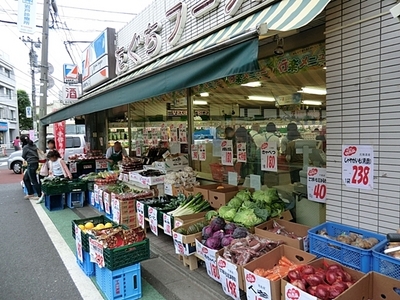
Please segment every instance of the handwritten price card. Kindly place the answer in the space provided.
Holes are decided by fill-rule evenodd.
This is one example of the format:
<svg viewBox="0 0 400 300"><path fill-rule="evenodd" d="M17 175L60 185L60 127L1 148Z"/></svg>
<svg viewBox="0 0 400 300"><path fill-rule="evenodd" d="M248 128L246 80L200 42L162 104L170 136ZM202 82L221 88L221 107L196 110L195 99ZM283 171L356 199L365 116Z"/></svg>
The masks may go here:
<svg viewBox="0 0 400 300"><path fill-rule="evenodd" d="M224 292L233 299L240 300L239 283L239 277L238 273L237 266L227 261L220 256L219 256L217 260L218 270L222 287Z"/></svg>
<svg viewBox="0 0 400 300"><path fill-rule="evenodd" d="M172 236L172 223L171 216L169 214L163 213L163 223L164 233L170 236Z"/></svg>
<svg viewBox="0 0 400 300"><path fill-rule="evenodd" d="M83 262L82 242L81 235L81 230L78 225L75 224L75 237L76 243L77 257L81 263L82 262Z"/></svg>
<svg viewBox="0 0 400 300"><path fill-rule="evenodd" d="M143 228L145 228L144 219L144 204L138 201L136 201L136 205L138 221L138 225Z"/></svg>
<svg viewBox="0 0 400 300"><path fill-rule="evenodd" d="M158 236L158 227L157 214L157 210L152 207L150 207L148 208L149 222L150 228L153 233Z"/></svg>
<svg viewBox="0 0 400 300"><path fill-rule="evenodd" d="M178 136L177 128L178 129L174 124L170 125L170 141L173 142L177 142L179 141Z"/></svg>
<svg viewBox="0 0 400 300"><path fill-rule="evenodd" d="M192 144L191 147L191 154L192 160L199 160L199 152L198 145Z"/></svg>
<svg viewBox="0 0 400 300"><path fill-rule="evenodd" d="M103 252L103 245L98 241L89 237L90 260L92 262L93 262L97 263L100 268L105 267L105 264Z"/></svg>
<svg viewBox="0 0 400 300"><path fill-rule="evenodd" d="M206 144L200 144L199 147L199 161L206 161Z"/></svg>
<svg viewBox="0 0 400 300"><path fill-rule="evenodd" d="M257 275L250 271L246 269L244 269L244 274L246 287L246 291L247 299L250 300L267 300L272 299L270 280L267 279L263 277Z"/></svg>
<svg viewBox="0 0 400 300"><path fill-rule="evenodd" d="M369 145L342 145L342 177L345 184L348 187L371 190L373 189L373 180L374 158L373 147Z"/></svg>
<svg viewBox="0 0 400 300"><path fill-rule="evenodd" d="M182 124L180 124L179 127L179 142L182 144L187 144L187 129L186 125Z"/></svg>
<svg viewBox="0 0 400 300"><path fill-rule="evenodd" d="M277 147L277 143L275 142L264 142L261 146L261 170L266 171L278 172L277 171L277 152L278 154Z"/></svg>
<svg viewBox="0 0 400 300"><path fill-rule="evenodd" d="M142 149L141 142L140 140L136 140L136 155L137 157L141 157L142 155Z"/></svg>
<svg viewBox="0 0 400 300"><path fill-rule="evenodd" d="M205 246L199 241L196 238L196 250L197 254L203 258L206 266L207 273L210 277L218 282L220 282L220 276L218 270L217 264L216 253L219 251L211 249Z"/></svg>
<svg viewBox="0 0 400 300"><path fill-rule="evenodd" d="M326 169L322 168L308 167L307 176L307 195L308 200L310 200L322 203L326 203Z"/></svg>
<svg viewBox="0 0 400 300"><path fill-rule="evenodd" d="M247 158L246 143L237 143L237 162L247 162Z"/></svg>
<svg viewBox="0 0 400 300"><path fill-rule="evenodd" d="M222 165L226 165L233 166L233 147L232 140L222 140L221 145L221 161Z"/></svg>

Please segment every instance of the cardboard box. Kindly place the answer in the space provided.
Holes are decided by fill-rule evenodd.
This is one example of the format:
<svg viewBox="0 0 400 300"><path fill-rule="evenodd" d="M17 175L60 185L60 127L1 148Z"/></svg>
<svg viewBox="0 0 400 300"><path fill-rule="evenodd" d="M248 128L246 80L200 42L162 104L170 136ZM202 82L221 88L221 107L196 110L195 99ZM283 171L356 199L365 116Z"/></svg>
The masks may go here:
<svg viewBox="0 0 400 300"><path fill-rule="evenodd" d="M170 171L183 170L183 168L189 165L188 156L184 154L180 154L179 156L175 157L169 157L165 158L163 162L154 162L154 167L165 172Z"/></svg>
<svg viewBox="0 0 400 300"><path fill-rule="evenodd" d="M243 266L234 264L226 260L223 256L224 252L224 248L223 248L217 252L216 255L217 266L221 284L224 291L227 295L235 296L231 294L239 295L239 289L244 290L245 288L244 283ZM225 286L229 284L230 287ZM235 298L237 297L232 297Z"/></svg>
<svg viewBox="0 0 400 300"><path fill-rule="evenodd" d="M310 227L303 225L284 220L278 219L275 220L271 219L266 222L259 225L255 227L255 233L259 236L275 239L279 239L283 241L286 245L302 250L308 251L308 231ZM271 232L268 230L274 229L273 225L275 221L276 222L283 227L289 232L293 233L300 238L299 239L295 239Z"/></svg>
<svg viewBox="0 0 400 300"><path fill-rule="evenodd" d="M143 185L147 186L151 185L155 185L164 183L165 176L163 175L159 176L147 177L141 175L140 172L144 171L145 170L141 170L137 171L129 172L129 177L128 175L129 180L134 182L138 182Z"/></svg>
<svg viewBox="0 0 400 300"><path fill-rule="evenodd" d="M179 216L173 218L174 222L174 226L172 227L179 227L190 222L194 220L199 220L204 219L206 212L201 212L199 213L187 215Z"/></svg>
<svg viewBox="0 0 400 300"><path fill-rule="evenodd" d="M400 295L395 290L400 288L400 281L375 272L371 272L367 274L349 289L334 300L346 300L351 299L356 300L379 299L396 300L400 300Z"/></svg>
<svg viewBox="0 0 400 300"><path fill-rule="evenodd" d="M217 187L222 186L225 188L231 188L236 186L221 183L223 184L214 184L199 186L194 187L193 190L194 194L196 194L199 192L204 196L202 197L206 200L209 200L209 191L212 190L216 189Z"/></svg>
<svg viewBox="0 0 400 300"><path fill-rule="evenodd" d="M282 245L260 257L252 261L244 266L244 273L243 275L245 291L247 293L248 299L258 299L257 296L262 296L257 292L260 290L265 293L263 299L280 299L281 295L281 280L271 281L253 273L256 268L271 269L278 264L279 260L284 256L294 263L297 264L307 264L316 258L316 256L295 248L286 245ZM265 298L265 294L269 296Z"/></svg>
<svg viewBox="0 0 400 300"><path fill-rule="evenodd" d="M225 205L237 194L239 190L238 187L230 187L232 188L217 189L213 190L209 190L209 197L208 201L210 204L210 206L216 209L220 208L220 207Z"/></svg>
<svg viewBox="0 0 400 300"><path fill-rule="evenodd" d="M295 295L299 299L318 299L292 285L288 281L286 277L281 280L281 300L292 300L296 298L288 296L288 294ZM338 262L325 258L321 258L316 260L308 263L315 268L321 268L326 269L326 265L338 264ZM349 268L341 265L346 272L352 276L353 280L357 281L361 279L364 275L364 273ZM347 292L352 289L349 289L346 291L337 298L335 300L339 299L339 297L343 297L342 299L350 300L351 299L358 300L358 299L362 300L362 297L356 298L347 297ZM381 297L376 299L382 299Z"/></svg>
<svg viewBox="0 0 400 300"><path fill-rule="evenodd" d="M281 215L280 217L271 218L276 220L277 220L277 219L289 221L293 220L293 217L290 211L289 210L285 210Z"/></svg>
<svg viewBox="0 0 400 300"><path fill-rule="evenodd" d="M201 239L202 235L201 232L195 233L196 234L184 235L177 232L178 228L183 228L187 230L190 226L204 220L204 218L200 218L196 220L193 220L179 227L174 228L172 234L173 240L174 242L175 252L180 255L186 255L186 256L194 254L196 251L195 242L197 238Z"/></svg>

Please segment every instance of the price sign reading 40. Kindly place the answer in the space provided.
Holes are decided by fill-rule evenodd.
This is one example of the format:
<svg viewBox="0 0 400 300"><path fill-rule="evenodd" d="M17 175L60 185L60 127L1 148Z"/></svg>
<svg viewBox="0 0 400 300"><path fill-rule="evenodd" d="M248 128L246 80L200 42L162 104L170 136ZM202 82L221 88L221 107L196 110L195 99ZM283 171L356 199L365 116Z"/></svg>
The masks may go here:
<svg viewBox="0 0 400 300"><path fill-rule="evenodd" d="M372 190L373 188L373 180L374 158L373 147L370 145L342 145L342 177L345 185L349 187Z"/></svg>
<svg viewBox="0 0 400 300"><path fill-rule="evenodd" d="M326 202L326 195L327 191L326 184L326 169L324 168L309 167L307 173L307 197L309 200L324 203Z"/></svg>

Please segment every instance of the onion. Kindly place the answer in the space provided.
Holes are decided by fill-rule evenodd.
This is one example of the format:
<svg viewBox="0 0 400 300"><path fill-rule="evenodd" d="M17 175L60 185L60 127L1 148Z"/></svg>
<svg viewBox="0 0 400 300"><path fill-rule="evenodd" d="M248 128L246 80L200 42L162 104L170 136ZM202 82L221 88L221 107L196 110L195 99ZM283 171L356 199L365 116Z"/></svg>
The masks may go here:
<svg viewBox="0 0 400 300"><path fill-rule="evenodd" d="M301 276L299 271L297 270L291 270L293 271L289 271L287 275L288 275L289 280L291 281L299 279L301 279Z"/></svg>
<svg viewBox="0 0 400 300"><path fill-rule="evenodd" d="M315 274L311 274L309 275L305 275L304 278L309 285L312 286L317 286L323 283L323 282L319 277L314 275Z"/></svg>
<svg viewBox="0 0 400 300"><path fill-rule="evenodd" d="M321 270L323 271L317 271L314 275L318 277L320 279L321 283L325 283L325 271Z"/></svg>
<svg viewBox="0 0 400 300"><path fill-rule="evenodd" d="M336 287L332 286L331 288L330 286L329 293L329 297L330 299L334 299L338 297L343 291L344 290L342 290L338 287Z"/></svg>
<svg viewBox="0 0 400 300"><path fill-rule="evenodd" d="M348 285L344 282L335 282L332 286L332 288L334 288L341 291L341 293L348 289Z"/></svg>
<svg viewBox="0 0 400 300"><path fill-rule="evenodd" d="M331 264L333 265L329 265L327 268L327 270L343 270L342 266L338 264Z"/></svg>
<svg viewBox="0 0 400 300"><path fill-rule="evenodd" d="M311 265L307 265L303 267L302 266L301 271L302 275L307 275L314 274L315 272L315 271L314 267L310 266Z"/></svg>
<svg viewBox="0 0 400 300"><path fill-rule="evenodd" d="M306 289L305 285L302 280L297 280L299 279L292 281L291 284L296 287L304 291L306 291Z"/></svg>
<svg viewBox="0 0 400 300"><path fill-rule="evenodd" d="M337 281L337 279L336 270L329 270L331 271L327 271L325 275L326 282L332 285L333 283Z"/></svg>
<svg viewBox="0 0 400 300"><path fill-rule="evenodd" d="M354 285L355 282L353 281L349 282L344 282L348 287L349 288L353 285Z"/></svg>
<svg viewBox="0 0 400 300"><path fill-rule="evenodd" d="M343 281L347 282L351 282L353 280L351 275L347 272L346 271L342 271L343 275L344 275L343 277Z"/></svg>
<svg viewBox="0 0 400 300"><path fill-rule="evenodd" d="M330 292L329 291L329 286L320 284L316 288L316 292L315 296L323 300L327 300L329 296Z"/></svg>
<svg viewBox="0 0 400 300"><path fill-rule="evenodd" d="M310 286L309 288L308 286L307 292L313 296L316 296L316 288L318 287L314 286Z"/></svg>

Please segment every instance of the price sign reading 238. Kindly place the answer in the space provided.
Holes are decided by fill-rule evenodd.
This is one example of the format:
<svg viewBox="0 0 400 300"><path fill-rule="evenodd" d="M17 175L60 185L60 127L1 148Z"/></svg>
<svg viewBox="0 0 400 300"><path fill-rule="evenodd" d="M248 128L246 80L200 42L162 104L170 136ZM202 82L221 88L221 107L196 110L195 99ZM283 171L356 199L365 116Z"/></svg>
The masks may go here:
<svg viewBox="0 0 400 300"><path fill-rule="evenodd" d="M370 145L342 145L342 177L345 185L349 187L372 190L373 188L373 180L374 158L373 147Z"/></svg>

